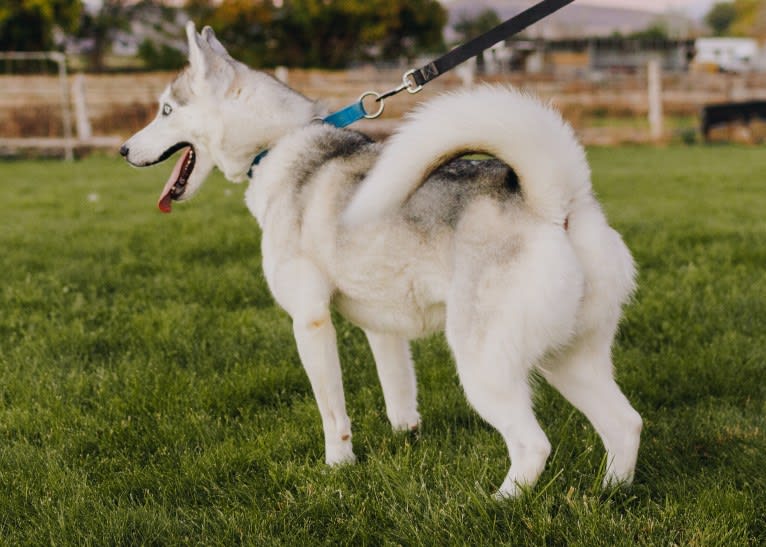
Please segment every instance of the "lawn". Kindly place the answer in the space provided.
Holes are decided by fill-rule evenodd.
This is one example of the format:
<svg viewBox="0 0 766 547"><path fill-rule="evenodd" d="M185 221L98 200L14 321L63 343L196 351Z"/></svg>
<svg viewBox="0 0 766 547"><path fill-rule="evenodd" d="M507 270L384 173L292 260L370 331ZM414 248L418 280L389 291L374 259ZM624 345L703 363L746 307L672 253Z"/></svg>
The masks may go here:
<svg viewBox="0 0 766 547"><path fill-rule="evenodd" d="M466 405L444 337L436 336L414 344L424 428L416 435L394 434L389 429L372 359L361 332L339 319L337 325L358 465L334 469L325 467L319 414L295 350L288 317L273 304L260 269L258 228L243 204L243 188L213 177L195 200L161 216L154 205L171 165L136 171L113 158L92 158L71 164L48 161L0 162L0 544L114 545L349 544L755 545L766 543L766 149L727 147L595 149L590 150L595 186L613 225L622 232L640 267L639 292L627 311L614 351L619 383L645 421L635 483L630 489L602 492L599 487L604 451L588 422L548 386L539 386L536 409L554 449L538 486L520 499L497 503L489 497L502 481L508 465L504 442Z"/></svg>

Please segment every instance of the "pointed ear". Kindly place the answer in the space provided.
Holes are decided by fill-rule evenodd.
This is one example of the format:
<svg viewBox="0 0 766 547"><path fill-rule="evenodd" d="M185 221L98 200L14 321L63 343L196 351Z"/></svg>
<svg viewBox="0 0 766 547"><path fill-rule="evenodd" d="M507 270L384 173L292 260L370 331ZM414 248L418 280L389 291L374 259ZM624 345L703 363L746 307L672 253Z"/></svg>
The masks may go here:
<svg viewBox="0 0 766 547"><path fill-rule="evenodd" d="M205 26L202 30L201 35L202 39L207 42L211 49L220 56L224 57L228 60L233 60L233 59L221 43L217 38L213 30L210 26Z"/></svg>
<svg viewBox="0 0 766 547"><path fill-rule="evenodd" d="M204 73L204 58L200 47L201 41L199 36L196 31L193 21L188 21L186 25L186 31L188 46L189 63L193 70L200 70Z"/></svg>
<svg viewBox="0 0 766 547"><path fill-rule="evenodd" d="M192 77L202 84L208 81L216 87L225 89L234 77L234 69L230 63L231 59L214 36L213 38L223 51L224 56L217 52L205 38L196 32L194 24L190 21L186 26L189 51L189 60ZM212 34L212 29L207 31Z"/></svg>

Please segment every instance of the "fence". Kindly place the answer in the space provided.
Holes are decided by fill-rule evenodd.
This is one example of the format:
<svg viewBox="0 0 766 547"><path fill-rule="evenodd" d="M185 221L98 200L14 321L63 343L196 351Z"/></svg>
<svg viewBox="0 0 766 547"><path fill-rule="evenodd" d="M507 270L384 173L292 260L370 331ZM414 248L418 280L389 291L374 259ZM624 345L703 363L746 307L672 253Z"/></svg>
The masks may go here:
<svg viewBox="0 0 766 547"><path fill-rule="evenodd" d="M52 142L71 142L71 146L85 145L118 147L120 141L145 125L156 113L158 96L174 76L173 72L145 74L95 75L77 75L64 92L60 75L0 75L0 145L32 136ZM609 75L600 79L581 76L563 79L548 75L533 76L518 74L476 77L474 83L489 82L511 84L528 90L552 102L573 125L585 143L592 144L608 144L624 142L647 142L653 140L648 119L649 101L647 72L633 75ZM766 74L735 75L727 74L662 74L660 102L666 123L660 139L670 139L680 126L693 129L698 126L698 114L705 104L735 100L766 99ZM378 70L368 66L349 71L335 72L312 70L280 71L280 76L287 79L290 86L310 97L322 99L330 108L341 107L368 90L386 90L400 80L402 71L393 69ZM456 72L439 77L418 95L401 94L387 101L386 110L380 120L359 122L358 128L380 138L390 133L400 117L417 103L440 92L464 85L471 78ZM68 108L61 106L61 97L66 97ZM77 136L73 137L73 122L77 122Z"/></svg>
<svg viewBox="0 0 766 547"><path fill-rule="evenodd" d="M93 136L88 114L83 75L76 75L71 83L68 74L65 54L54 52L0 52L0 61L6 61L6 74L0 77L0 150L15 151L26 149L63 149L65 159L72 160L77 147L115 147L121 138L115 135ZM37 60L54 62L57 67L57 75L35 74L13 75L12 61L28 62ZM76 122L76 135L73 129L73 117Z"/></svg>

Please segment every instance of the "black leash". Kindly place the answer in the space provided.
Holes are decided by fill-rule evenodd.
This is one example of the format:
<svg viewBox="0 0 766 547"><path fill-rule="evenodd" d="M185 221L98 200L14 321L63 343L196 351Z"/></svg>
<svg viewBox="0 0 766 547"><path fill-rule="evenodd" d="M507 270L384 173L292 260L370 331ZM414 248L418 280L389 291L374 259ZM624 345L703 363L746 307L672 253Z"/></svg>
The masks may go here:
<svg viewBox="0 0 766 547"><path fill-rule="evenodd" d="M509 19L485 33L463 44L421 68L411 70L403 75L403 83L398 87L380 95L376 101L392 96L406 89L410 93L417 93L427 83L469 59L478 55L495 44L512 36L524 30L533 24L572 3L575 0L544 0Z"/></svg>

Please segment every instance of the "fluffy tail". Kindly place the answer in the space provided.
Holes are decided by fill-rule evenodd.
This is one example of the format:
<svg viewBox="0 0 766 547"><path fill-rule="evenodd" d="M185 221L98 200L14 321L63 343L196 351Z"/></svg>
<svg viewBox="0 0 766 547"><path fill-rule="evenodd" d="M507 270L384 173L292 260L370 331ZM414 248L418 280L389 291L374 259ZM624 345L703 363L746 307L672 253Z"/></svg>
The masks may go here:
<svg viewBox="0 0 766 547"><path fill-rule="evenodd" d="M574 201L590 192L590 174L583 149L578 143L570 126L551 108L523 93L504 87L486 87L442 95L418 108L389 140L380 157L363 182L344 214L345 223L352 226L371 221L399 208L434 169L444 162L468 152L484 152L494 156L511 166L518 176L523 199L533 213L549 221L563 224Z"/></svg>

